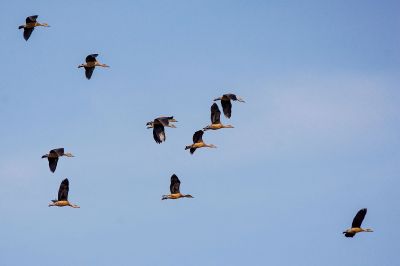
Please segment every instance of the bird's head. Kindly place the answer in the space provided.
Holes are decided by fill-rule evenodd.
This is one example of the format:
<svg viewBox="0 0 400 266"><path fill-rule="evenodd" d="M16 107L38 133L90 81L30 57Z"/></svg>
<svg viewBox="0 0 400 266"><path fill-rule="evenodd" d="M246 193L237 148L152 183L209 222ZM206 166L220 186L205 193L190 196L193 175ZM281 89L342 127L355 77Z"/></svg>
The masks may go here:
<svg viewBox="0 0 400 266"><path fill-rule="evenodd" d="M73 154L68 152L63 154L66 156L69 157L74 157L76 156L72 155Z"/></svg>
<svg viewBox="0 0 400 266"><path fill-rule="evenodd" d="M41 157L42 158L47 158L48 156L48 154L46 154Z"/></svg>
<svg viewBox="0 0 400 266"><path fill-rule="evenodd" d="M184 197L189 198L194 198L192 195L188 194L186 195L182 196Z"/></svg>
<svg viewBox="0 0 400 266"><path fill-rule="evenodd" d="M213 144L208 144L208 147L212 148L216 148L218 147Z"/></svg>
<svg viewBox="0 0 400 266"><path fill-rule="evenodd" d="M49 27L51 26L46 23L42 23L41 26L48 27Z"/></svg>
<svg viewBox="0 0 400 266"><path fill-rule="evenodd" d="M245 103L245 102L241 97L237 97L237 101Z"/></svg>
<svg viewBox="0 0 400 266"><path fill-rule="evenodd" d="M78 64L78 68L84 67L84 64L80 64L79 66Z"/></svg>

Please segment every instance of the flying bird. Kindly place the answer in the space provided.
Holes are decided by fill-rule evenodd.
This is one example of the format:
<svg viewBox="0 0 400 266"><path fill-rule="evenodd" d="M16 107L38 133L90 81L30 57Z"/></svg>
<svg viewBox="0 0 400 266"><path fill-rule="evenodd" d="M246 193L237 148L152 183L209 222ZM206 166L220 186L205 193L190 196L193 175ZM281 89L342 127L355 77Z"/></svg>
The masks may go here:
<svg viewBox="0 0 400 266"><path fill-rule="evenodd" d="M185 150L190 149L190 153L193 154L197 148L209 147L210 148L217 148L215 145L211 144L207 144L203 142L202 137L204 133L203 129L198 131L196 131L193 136L193 144L185 147Z"/></svg>
<svg viewBox="0 0 400 266"><path fill-rule="evenodd" d="M165 126L173 128L177 128L176 127L174 124L170 124L170 122L179 122L172 116L169 117L165 116L160 116L162 117L158 117L155 119L162 120L163 120L166 125ZM148 129L154 127L154 121L149 121L151 122L147 122L146 125Z"/></svg>
<svg viewBox="0 0 400 266"><path fill-rule="evenodd" d="M18 29L24 29L24 31L23 36L26 41L29 39L35 27L41 26L46 27L51 27L46 23L41 23L37 22L38 15L34 15L26 18L26 24L19 26Z"/></svg>
<svg viewBox="0 0 400 266"><path fill-rule="evenodd" d="M86 57L86 63L84 64L79 65L78 68L84 67L85 69L85 75L88 80L90 79L96 66L103 67L109 67L108 65L104 64L101 63L96 60L96 57L99 55L97 54L91 54Z"/></svg>
<svg viewBox="0 0 400 266"><path fill-rule="evenodd" d="M153 127L153 137L155 141L159 144L165 141L166 140L165 129L163 128L167 127L176 128L176 126L169 122L177 122L173 117L173 116L169 117L159 117L150 122L146 124L148 129Z"/></svg>
<svg viewBox="0 0 400 266"><path fill-rule="evenodd" d="M56 148L58 149L54 149L50 150L49 154L46 154L42 156L42 158L46 158L48 159L50 171L54 173L56 169L59 157L63 156L70 157L75 157L70 153L64 153L64 148Z"/></svg>
<svg viewBox="0 0 400 266"><path fill-rule="evenodd" d="M233 126L231 125L223 125L220 121L220 117L221 113L217 104L215 103L213 103L211 107L211 125L209 125L202 129L205 131L208 130L217 130L223 128L233 128Z"/></svg>
<svg viewBox="0 0 400 266"><path fill-rule="evenodd" d="M221 97L214 99L214 101L219 101L220 99L224 114L227 118L229 118L231 117L231 113L232 105L231 100L235 101L244 102L242 103L246 102L240 97L230 93L231 94L225 94Z"/></svg>
<svg viewBox="0 0 400 266"><path fill-rule="evenodd" d="M194 197L188 194L187 195L180 193L180 183L181 183L178 177L174 174L171 176L171 180L170 189L171 194L165 195L162 196L162 200L171 199L177 199L186 197L187 198L192 198Z"/></svg>
<svg viewBox="0 0 400 266"><path fill-rule="evenodd" d="M343 232L343 233L345 236L346 237L354 237L355 235L356 234L360 232L373 232L373 230L368 228L367 229L361 228L361 225L367 212L367 210L368 209L364 208L360 210L359 210L355 217L354 218L352 223L352 227Z"/></svg>
<svg viewBox="0 0 400 266"><path fill-rule="evenodd" d="M74 204L71 204L68 200L69 184L69 180L66 178L61 182L60 187L58 192L58 196L57 200L53 200L51 201L53 202L48 205L49 207L54 206L60 207L69 206L73 208L80 208L80 207Z"/></svg>

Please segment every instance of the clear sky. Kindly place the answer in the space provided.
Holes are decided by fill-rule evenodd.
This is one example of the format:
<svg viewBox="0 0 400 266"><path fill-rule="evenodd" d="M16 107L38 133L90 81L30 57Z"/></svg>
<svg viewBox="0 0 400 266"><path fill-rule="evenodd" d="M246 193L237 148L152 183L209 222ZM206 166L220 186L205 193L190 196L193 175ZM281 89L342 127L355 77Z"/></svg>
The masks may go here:
<svg viewBox="0 0 400 266"><path fill-rule="evenodd" d="M400 212L399 196L400 176L400 90L400 1L345 0L331 1L144 1L16 1L1 1L0 128L1 145L0 164L0 266L27 265L195 265L382 266L399 264ZM192 134L209 123L209 110L214 98L229 92L242 96L247 103L233 103L232 119L221 118L223 123L232 124L236 128L204 133L204 141L217 145L218 149L200 149L192 156L183 148L192 141ZM167 142L157 146L145 124L159 115L174 115L178 121L176 129L166 128ZM359 234L353 239L344 238L341 232L350 226L355 213L364 206L369 211L362 226L374 228L375 232ZM70 181L69 201L80 205L81 209L46 207L56 196L60 182L67 177ZM161 201L161 196L169 192L170 177L174 172L181 178L181 192L192 194L194 199ZM37 28L27 43L17 27L24 23L26 16L39 14L38 21L50 23L51 28ZM108 69L96 69L91 80L86 80L83 69L76 68L91 53L99 53L98 60L112 67ZM76 158L61 158L54 174L49 171L47 161L40 156L59 146L74 154Z"/></svg>

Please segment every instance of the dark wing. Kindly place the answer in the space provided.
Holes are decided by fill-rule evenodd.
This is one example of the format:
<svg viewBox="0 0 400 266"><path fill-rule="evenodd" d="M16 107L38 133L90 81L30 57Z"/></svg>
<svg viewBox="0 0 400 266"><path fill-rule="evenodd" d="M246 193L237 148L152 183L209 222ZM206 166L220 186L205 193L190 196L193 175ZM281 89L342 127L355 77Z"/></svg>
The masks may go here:
<svg viewBox="0 0 400 266"><path fill-rule="evenodd" d="M201 130L197 131L196 131L193 136L193 143L203 142L202 137L204 132Z"/></svg>
<svg viewBox="0 0 400 266"><path fill-rule="evenodd" d="M231 116L231 113L232 105L230 100L228 99L224 99L224 98L221 100L221 104L223 109L224 115L228 118L232 117Z"/></svg>
<svg viewBox="0 0 400 266"><path fill-rule="evenodd" d="M220 124L220 117L221 113L217 104L215 102L211 107L211 123L214 124Z"/></svg>
<svg viewBox="0 0 400 266"><path fill-rule="evenodd" d="M26 41L29 39L34 29L34 27L30 28L24 28L23 36Z"/></svg>
<svg viewBox="0 0 400 266"><path fill-rule="evenodd" d="M67 201L68 199L69 185L69 181L66 177L61 183L58 193L58 201Z"/></svg>
<svg viewBox="0 0 400 266"><path fill-rule="evenodd" d="M360 210L359 210L355 217L354 218L352 224L352 228L360 228L365 216L367 212L367 209L365 208Z"/></svg>
<svg viewBox="0 0 400 266"><path fill-rule="evenodd" d="M58 161L59 158L57 157L51 158L53 157L48 157L48 159L50 171L54 173L56 169Z"/></svg>
<svg viewBox="0 0 400 266"><path fill-rule="evenodd" d="M38 15L32 15L34 16L30 16L26 18L26 23L29 23L36 22Z"/></svg>
<svg viewBox="0 0 400 266"><path fill-rule="evenodd" d="M196 148L190 148L190 153L193 154L195 152Z"/></svg>
<svg viewBox="0 0 400 266"><path fill-rule="evenodd" d="M95 62L96 60L96 56L97 58L98 54L91 54L87 56L86 59L86 63L91 62Z"/></svg>
<svg viewBox="0 0 400 266"><path fill-rule="evenodd" d="M345 237L354 237L355 233L345 233Z"/></svg>
<svg viewBox="0 0 400 266"><path fill-rule="evenodd" d="M156 120L164 126L170 125L169 124L169 119L171 119L171 117L157 117L159 118L155 119ZM155 122L156 124L156 121Z"/></svg>
<svg viewBox="0 0 400 266"><path fill-rule="evenodd" d="M90 79L93 73L94 69L94 67L85 67L85 75L88 80Z"/></svg>
<svg viewBox="0 0 400 266"><path fill-rule="evenodd" d="M58 149L54 149L50 151L50 154L57 154L59 156L63 156L64 154L64 148L56 148Z"/></svg>
<svg viewBox="0 0 400 266"><path fill-rule="evenodd" d="M178 177L174 174L171 177L170 191L172 195L173 194L180 193L180 181Z"/></svg>
<svg viewBox="0 0 400 266"><path fill-rule="evenodd" d="M165 132L164 130L164 126L162 124L158 123L154 123L153 126L153 137L156 142L157 143L159 144L166 140Z"/></svg>

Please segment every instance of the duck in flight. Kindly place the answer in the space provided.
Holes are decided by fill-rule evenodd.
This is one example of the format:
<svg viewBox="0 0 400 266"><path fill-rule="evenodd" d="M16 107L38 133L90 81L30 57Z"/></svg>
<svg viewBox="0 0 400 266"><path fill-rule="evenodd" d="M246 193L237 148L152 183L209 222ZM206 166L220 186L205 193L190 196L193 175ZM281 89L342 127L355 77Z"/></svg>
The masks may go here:
<svg viewBox="0 0 400 266"><path fill-rule="evenodd" d="M57 200L53 200L51 201L53 202L48 205L49 207L54 206L60 207L69 206L73 208L80 208L80 207L74 204L71 204L68 200L69 184L69 180L66 178L61 182L58 193L58 197Z"/></svg>
<svg viewBox="0 0 400 266"><path fill-rule="evenodd" d="M165 141L166 139L165 131L165 127L177 128L176 127L172 122L176 122L178 121L173 118L173 116L169 117L159 117L150 122L146 123L147 129L152 128L153 128L153 137L155 141L159 144Z"/></svg>
<svg viewBox="0 0 400 266"><path fill-rule="evenodd" d="M220 100L223 110L224 114L227 118L231 118L232 106L231 100L236 101L243 102L243 103L245 102L241 97L237 96L234 94L228 93L230 94L225 94L221 97L216 98L216 99L213 100L216 101Z"/></svg>
<svg viewBox="0 0 400 266"><path fill-rule="evenodd" d="M211 107L211 125L209 125L202 129L205 131L208 130L217 130L223 128L233 128L233 126L231 125L223 125L220 121L220 117L221 113L217 104L215 103L213 103Z"/></svg>
<svg viewBox="0 0 400 266"><path fill-rule="evenodd" d="M51 27L46 23L41 23L37 22L38 15L34 15L26 18L26 24L19 26L18 29L24 29L24 31L23 36L26 41L29 39L35 27L41 26L44 27Z"/></svg>
<svg viewBox="0 0 400 266"><path fill-rule="evenodd" d="M171 199L177 199L186 197L187 198L194 198L194 197L188 194L187 195L180 193L180 181L178 177L174 174L171 176L171 180L170 189L171 194L165 195L162 196L162 200Z"/></svg>
<svg viewBox="0 0 400 266"><path fill-rule="evenodd" d="M185 150L190 149L190 153L193 154L197 148L209 147L210 148L217 148L215 145L211 144L206 144L202 139L204 132L203 130L198 130L200 131L196 131L193 136L193 144L190 145L185 147Z"/></svg>
<svg viewBox="0 0 400 266"><path fill-rule="evenodd" d="M109 67L108 65L98 62L96 58L99 55L97 54L91 54L86 57L86 63L84 64L79 65L78 68L84 67L85 69L85 75L88 80L91 79L93 72L96 66L101 67Z"/></svg>
<svg viewBox="0 0 400 266"><path fill-rule="evenodd" d="M59 157L63 156L70 157L74 157L72 154L67 152L67 153L64 152L64 148L58 148L56 149L51 149L49 153L42 156L42 158L46 158L48 159L50 171L54 173L56 169Z"/></svg>
<svg viewBox="0 0 400 266"><path fill-rule="evenodd" d="M355 235L356 234L360 232L373 232L373 230L368 228L365 229L360 227L364 219L368 209L364 208L360 210L359 210L355 217L354 217L351 228L343 232L343 233L345 236L346 237L354 237Z"/></svg>

